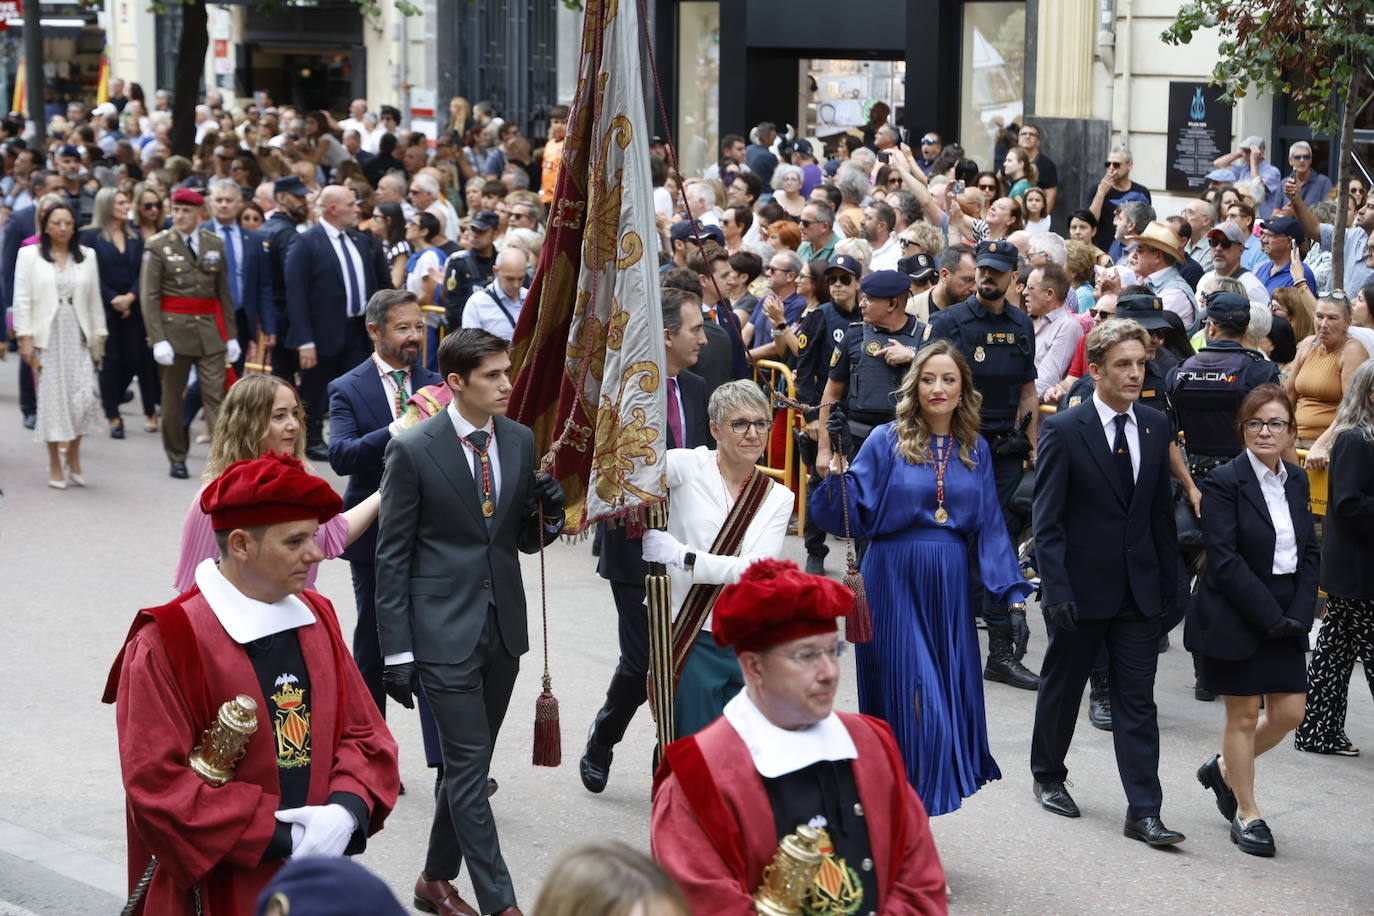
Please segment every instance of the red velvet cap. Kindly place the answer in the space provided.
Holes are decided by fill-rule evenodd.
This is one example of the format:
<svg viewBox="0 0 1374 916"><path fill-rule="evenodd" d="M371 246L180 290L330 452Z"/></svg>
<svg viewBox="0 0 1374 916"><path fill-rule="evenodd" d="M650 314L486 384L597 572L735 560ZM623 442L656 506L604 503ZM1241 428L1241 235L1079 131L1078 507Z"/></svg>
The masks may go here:
<svg viewBox="0 0 1374 916"><path fill-rule="evenodd" d="M853 605L855 597L847 586L826 577L803 573L792 561L766 559L755 562L747 569L739 582L725 587L713 606L712 636L719 647L732 645L737 652L761 651L780 643L837 630L836 618L844 616Z"/></svg>
<svg viewBox="0 0 1374 916"><path fill-rule="evenodd" d="M203 490L200 501L201 509L211 518L213 530L218 531L314 518L323 524L343 510L342 500L325 480L306 471L300 460L287 455L270 452L260 458L240 460L232 464Z"/></svg>
<svg viewBox="0 0 1374 916"><path fill-rule="evenodd" d="M202 207L204 206L204 200L203 196L194 190L189 188L177 188L172 192L171 199L171 203Z"/></svg>

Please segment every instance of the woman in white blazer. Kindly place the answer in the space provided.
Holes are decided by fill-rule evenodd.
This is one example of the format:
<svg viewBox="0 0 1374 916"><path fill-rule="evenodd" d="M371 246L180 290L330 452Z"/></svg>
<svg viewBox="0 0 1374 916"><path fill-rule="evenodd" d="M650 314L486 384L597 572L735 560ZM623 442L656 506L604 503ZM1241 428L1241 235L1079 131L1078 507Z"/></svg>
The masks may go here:
<svg viewBox="0 0 1374 916"><path fill-rule="evenodd" d="M64 490L69 482L84 487L79 449L82 435L99 433L103 426L95 366L102 358L108 330L100 297L98 268L92 251L77 244L75 213L64 201L45 210L40 217L38 242L20 250L15 271L13 304L15 333L21 356L37 373L38 414L35 437L49 446L49 486Z"/></svg>

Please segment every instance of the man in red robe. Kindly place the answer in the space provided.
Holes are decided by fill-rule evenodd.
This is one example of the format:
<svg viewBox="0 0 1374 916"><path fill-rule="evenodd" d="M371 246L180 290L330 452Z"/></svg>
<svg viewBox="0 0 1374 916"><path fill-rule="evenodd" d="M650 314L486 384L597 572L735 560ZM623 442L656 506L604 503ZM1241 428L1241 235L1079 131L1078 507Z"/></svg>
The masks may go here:
<svg viewBox="0 0 1374 916"><path fill-rule="evenodd" d="M368 694L328 600L303 588L306 571L323 558L312 537L320 524L341 511L341 500L325 481L309 473L293 457L273 455L235 463L205 489L200 505L212 520L222 559L205 561L196 571L196 586L165 606L140 611L110 674L104 701L116 702L121 762L125 788L130 888L134 888L154 856L158 862L138 912L168 916L194 913L197 895L207 916L251 914L258 893L287 857L357 854L383 823L396 800L399 784L396 744ZM242 693L256 702L258 725L232 778L220 787L204 782L186 763L223 703Z"/></svg>
<svg viewBox="0 0 1374 916"><path fill-rule="evenodd" d="M751 566L739 583L726 588L716 600L713 635L719 645L735 647L746 685L711 726L668 747L656 779L651 832L653 855L679 883L694 913L735 916L754 913L753 896L782 839L803 824L824 828L831 842L802 911L809 916L833 914L946 914L946 881L923 806L905 777L904 765L889 727L879 719L832 711L843 647L834 621L852 606L854 596L845 586L824 577L804 574L790 561L763 560Z"/></svg>

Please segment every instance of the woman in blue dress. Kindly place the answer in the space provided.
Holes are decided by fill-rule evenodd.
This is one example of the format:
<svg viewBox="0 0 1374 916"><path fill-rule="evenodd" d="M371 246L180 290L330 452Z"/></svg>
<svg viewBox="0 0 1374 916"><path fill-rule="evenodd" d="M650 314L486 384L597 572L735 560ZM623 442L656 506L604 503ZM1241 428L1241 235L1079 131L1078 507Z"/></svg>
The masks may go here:
<svg viewBox="0 0 1374 916"><path fill-rule="evenodd" d="M837 455L810 505L811 518L829 533L871 539L861 566L873 622L873 640L856 648L860 710L890 723L902 751L910 780L931 816L953 811L984 783L1002 776L988 746L979 648L970 601L967 555L970 542L976 541L985 589L1009 605L1020 603L1032 589L1021 574L998 501L987 443L978 435L980 398L963 355L947 341L937 341L918 351L900 389L895 421L875 428L849 466ZM849 531L845 531L842 493L847 496Z"/></svg>

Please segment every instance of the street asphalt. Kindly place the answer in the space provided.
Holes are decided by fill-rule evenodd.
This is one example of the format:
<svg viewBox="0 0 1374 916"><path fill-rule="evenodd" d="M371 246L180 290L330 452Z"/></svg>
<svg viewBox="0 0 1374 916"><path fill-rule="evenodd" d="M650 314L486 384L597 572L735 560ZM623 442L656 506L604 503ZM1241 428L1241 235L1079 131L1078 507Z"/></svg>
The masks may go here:
<svg viewBox="0 0 1374 916"><path fill-rule="evenodd" d="M190 481L170 480L158 437L144 433L136 404L125 406L128 439L91 438L82 452L87 487L56 491L46 487L46 451L19 422L15 355L0 363L0 575L5 638L0 641L0 747L0 914L115 914L125 891L124 813L113 709L99 702L106 676L135 610L169 600L183 516L197 488L207 446L193 448ZM1073 821L1042 811L1032 798L1028 759L1035 693L987 684L988 729L1003 776L932 825L952 891L951 911L958 914L1251 913L1374 914L1369 874L1374 800L1374 704L1359 666L1352 681L1349 735L1372 753L1355 759L1299 754L1287 740L1258 762L1258 800L1279 844L1277 857L1267 860L1240 854L1194 772L1218 748L1222 705L1193 700L1191 663L1176 631L1157 678L1165 823L1189 837L1181 846L1156 851L1120 835L1125 807L1109 735L1081 722L1069 760L1071 790L1084 815ZM577 843L616 839L647 850L652 726L646 711L637 716L617 754L606 793L592 796L581 787L576 760L617 658L615 609L607 585L595 575L589 542L555 545L546 551L550 669L561 712L564 763L556 769L531 766L533 714L542 671L538 556L523 560L533 637L492 765L501 787L493 802L505 856L527 913L559 852ZM425 767L416 714L394 708L390 721L401 749L402 777L409 791L359 861L385 878L406 906L423 857L432 809L432 772ZM348 568L342 561L325 561L316 587L335 603L346 632L353 628L354 606ZM1035 618L1027 666L1037 669L1045 644L1043 625ZM838 707L857 710L850 654ZM843 546L833 545L828 572L842 573ZM802 542L789 535L784 555L802 561ZM459 892L471 899L465 875L458 880Z"/></svg>

